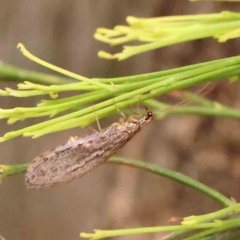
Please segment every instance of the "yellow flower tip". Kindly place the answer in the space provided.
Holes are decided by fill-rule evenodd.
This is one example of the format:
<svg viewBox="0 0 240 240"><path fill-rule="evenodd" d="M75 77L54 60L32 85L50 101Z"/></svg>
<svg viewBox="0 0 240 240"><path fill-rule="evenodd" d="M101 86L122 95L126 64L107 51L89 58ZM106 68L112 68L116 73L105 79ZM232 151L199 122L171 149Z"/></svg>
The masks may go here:
<svg viewBox="0 0 240 240"><path fill-rule="evenodd" d="M50 114L50 118L51 118L58 114L59 112L56 110L52 111L52 113Z"/></svg>
<svg viewBox="0 0 240 240"><path fill-rule="evenodd" d="M20 50L23 55L27 56L31 55L27 50L23 44L22 43L18 43L17 48L18 49Z"/></svg>
<svg viewBox="0 0 240 240"><path fill-rule="evenodd" d="M227 41L228 39L228 37L224 36L218 38L218 42L223 43Z"/></svg>
<svg viewBox="0 0 240 240"><path fill-rule="evenodd" d="M23 44L22 43L18 43L17 45L17 49L18 49L22 50L20 49L25 48Z"/></svg>
<svg viewBox="0 0 240 240"><path fill-rule="evenodd" d="M98 33L102 34L103 33L104 35L105 31L106 33L105 28L97 28L96 31L96 33Z"/></svg>
<svg viewBox="0 0 240 240"><path fill-rule="evenodd" d="M129 25L138 23L139 22L138 18L132 16L128 16L126 19L126 20Z"/></svg>
<svg viewBox="0 0 240 240"><path fill-rule="evenodd" d="M104 36L104 35L97 33L95 33L94 36L95 39L102 42L109 44L111 43L111 39L109 39L109 38Z"/></svg>
<svg viewBox="0 0 240 240"><path fill-rule="evenodd" d="M100 33L102 35L111 34L115 32L111 29L105 28L97 28L96 33Z"/></svg>
<svg viewBox="0 0 240 240"><path fill-rule="evenodd" d="M5 137L0 137L0 142L3 142L7 140Z"/></svg>
<svg viewBox="0 0 240 240"><path fill-rule="evenodd" d="M7 91L3 90L0 89L0 96L9 96L9 93Z"/></svg>
<svg viewBox="0 0 240 240"><path fill-rule="evenodd" d="M16 86L18 86L18 89L33 89L33 84L27 81L22 82L24 83L20 83Z"/></svg>
<svg viewBox="0 0 240 240"><path fill-rule="evenodd" d="M29 136L32 136L32 139L35 139L40 137L46 134L49 134L47 133L30 133L31 135Z"/></svg>
<svg viewBox="0 0 240 240"><path fill-rule="evenodd" d="M81 233L78 235L82 238L90 238L95 234L82 233Z"/></svg>
<svg viewBox="0 0 240 240"><path fill-rule="evenodd" d="M4 167L4 165L0 165L0 176L6 171Z"/></svg>
<svg viewBox="0 0 240 240"><path fill-rule="evenodd" d="M18 83L20 84L17 84L18 89L24 89L25 86L27 86L23 83Z"/></svg>
<svg viewBox="0 0 240 240"><path fill-rule="evenodd" d="M37 104L37 107L40 107L45 106L45 103L41 102L42 103Z"/></svg>
<svg viewBox="0 0 240 240"><path fill-rule="evenodd" d="M27 51L25 47L22 43L18 43L17 48L18 49L19 49L24 55Z"/></svg>
<svg viewBox="0 0 240 240"><path fill-rule="evenodd" d="M98 53L98 57L111 60L114 59L116 59L115 55L113 55L109 53L103 51L99 51Z"/></svg>
<svg viewBox="0 0 240 240"><path fill-rule="evenodd" d="M17 122L18 121L20 120L16 118L9 118L7 122L8 125L11 125Z"/></svg>
<svg viewBox="0 0 240 240"><path fill-rule="evenodd" d="M13 90L13 89L5 87L7 88L4 89L8 92L14 91Z"/></svg>
<svg viewBox="0 0 240 240"><path fill-rule="evenodd" d="M222 105L216 102L214 104L215 109L220 110L222 110L223 106L222 108Z"/></svg>
<svg viewBox="0 0 240 240"><path fill-rule="evenodd" d="M54 92L53 92L49 93L49 94L52 99L56 99L58 97L58 93Z"/></svg>
<svg viewBox="0 0 240 240"><path fill-rule="evenodd" d="M101 33L94 33L93 37L95 38L93 39L100 40L103 38L103 37Z"/></svg>
<svg viewBox="0 0 240 240"><path fill-rule="evenodd" d="M23 132L23 137L29 137L35 135L31 132L25 132L24 134Z"/></svg>

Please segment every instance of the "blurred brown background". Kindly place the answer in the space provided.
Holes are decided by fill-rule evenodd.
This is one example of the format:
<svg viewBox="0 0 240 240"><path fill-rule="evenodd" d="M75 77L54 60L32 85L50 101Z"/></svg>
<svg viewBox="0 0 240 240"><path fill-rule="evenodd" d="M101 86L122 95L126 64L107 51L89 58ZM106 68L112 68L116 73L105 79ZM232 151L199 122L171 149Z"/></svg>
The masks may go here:
<svg viewBox="0 0 240 240"><path fill-rule="evenodd" d="M113 27L118 24L125 24L125 18L130 15L140 17L219 12L223 10L236 10L240 5L236 3L205 2L191 3L185 0L120 0L50 0L46 1L34 0L2 0L0 10L0 59L15 66L42 72L51 72L23 57L16 48L17 42L22 42L34 54L56 65L88 77L115 77L161 70L239 54L239 40L233 40L220 45L212 39L190 42L142 54L121 62L98 59L97 51L101 49L111 51L109 47L94 40L92 36L97 27ZM94 229L114 229L161 225L166 224L170 217L202 214L219 209L219 205L212 200L185 186L140 170L111 164L104 164L88 175L71 183L51 189L37 190L26 190L23 174L5 179L0 188L0 233L8 240L77 240L79 232L90 232ZM230 197L240 200L239 182L240 178L240 128L239 121L193 116L171 117L161 121L155 121L149 125L120 151L120 155L151 162L183 173L205 183ZM92 131L87 129L75 129L50 135L34 140L20 137L0 144L0 163L5 164L16 164L28 162L40 153L66 141L72 135L83 136ZM230 84L225 81L218 85L209 95L215 99L230 106L239 107L240 101L239 83ZM17 106L32 106L39 102L40 98L27 99L1 98L1 108L11 108ZM1 136L9 130L18 129L39 122L39 119L33 119L8 127L5 121L1 121L0 130ZM160 239L161 234L125 237L125 239ZM0 88L16 86L12 83L1 83ZM115 118L100 122L103 126L117 119Z"/></svg>

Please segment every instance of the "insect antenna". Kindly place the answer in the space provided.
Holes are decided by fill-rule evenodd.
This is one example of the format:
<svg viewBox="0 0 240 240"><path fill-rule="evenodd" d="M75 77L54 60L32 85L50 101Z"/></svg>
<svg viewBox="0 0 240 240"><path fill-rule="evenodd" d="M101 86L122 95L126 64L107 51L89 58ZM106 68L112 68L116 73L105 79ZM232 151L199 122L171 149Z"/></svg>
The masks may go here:
<svg viewBox="0 0 240 240"><path fill-rule="evenodd" d="M175 90L177 91L173 91L167 94L170 96L176 98L181 98L182 100L179 102L173 105L168 106L163 109L158 111L154 111L153 114L159 114L170 111L171 110L184 106L189 105L195 100L191 99L183 99L184 95L183 97L183 92L179 90ZM202 93L201 96L202 97L206 95L214 89L218 84L206 83L202 88L195 92L193 93L196 94ZM154 105L149 103L149 106L154 107L152 106ZM168 104L162 103L162 105L166 105ZM208 87L211 86L210 88ZM146 102L147 104L147 101Z"/></svg>

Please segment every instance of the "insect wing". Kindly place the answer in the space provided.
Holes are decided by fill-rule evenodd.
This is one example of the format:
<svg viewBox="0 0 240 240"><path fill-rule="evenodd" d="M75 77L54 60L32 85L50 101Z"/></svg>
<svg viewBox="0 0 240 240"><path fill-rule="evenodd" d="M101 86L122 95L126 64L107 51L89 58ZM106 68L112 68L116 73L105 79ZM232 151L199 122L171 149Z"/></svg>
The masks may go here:
<svg viewBox="0 0 240 240"><path fill-rule="evenodd" d="M28 188L40 188L65 183L77 178L90 171L95 167L109 158L136 134L140 128L138 124L132 124L130 128L128 125L113 124L110 128L102 131L101 134L93 134L81 139L76 140L46 152L40 155L33 160L28 169L26 175L26 183Z"/></svg>

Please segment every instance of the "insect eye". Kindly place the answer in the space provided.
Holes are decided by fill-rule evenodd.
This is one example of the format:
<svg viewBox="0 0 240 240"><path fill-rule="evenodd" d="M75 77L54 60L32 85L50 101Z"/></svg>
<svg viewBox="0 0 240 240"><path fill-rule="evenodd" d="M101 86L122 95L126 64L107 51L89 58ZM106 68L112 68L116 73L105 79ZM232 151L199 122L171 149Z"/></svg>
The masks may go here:
<svg viewBox="0 0 240 240"><path fill-rule="evenodd" d="M154 114L150 111L148 111L147 116L148 117L152 117L153 115Z"/></svg>

